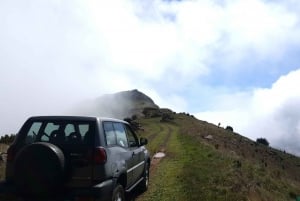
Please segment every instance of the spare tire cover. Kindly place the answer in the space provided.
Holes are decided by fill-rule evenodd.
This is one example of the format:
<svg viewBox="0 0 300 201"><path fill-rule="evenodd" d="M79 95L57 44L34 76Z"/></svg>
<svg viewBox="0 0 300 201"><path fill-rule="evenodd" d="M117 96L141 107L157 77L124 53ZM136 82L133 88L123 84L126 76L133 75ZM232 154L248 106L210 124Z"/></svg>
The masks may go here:
<svg viewBox="0 0 300 201"><path fill-rule="evenodd" d="M14 180L18 190L22 194L38 196L47 196L58 193L62 186L64 180L65 162L65 158L63 153L60 148L52 144L48 143L39 142L25 146L17 155L16 157L14 169Z"/></svg>

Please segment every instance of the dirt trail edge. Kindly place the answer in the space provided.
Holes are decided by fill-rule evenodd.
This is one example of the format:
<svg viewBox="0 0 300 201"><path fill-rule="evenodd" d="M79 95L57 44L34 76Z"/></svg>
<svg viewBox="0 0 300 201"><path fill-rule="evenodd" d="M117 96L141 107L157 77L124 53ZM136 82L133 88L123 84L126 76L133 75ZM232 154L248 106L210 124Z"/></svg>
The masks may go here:
<svg viewBox="0 0 300 201"><path fill-rule="evenodd" d="M164 126L160 126L160 132L166 131L165 130L167 126L168 130L168 131L166 136L159 146L160 148L158 152L156 153L160 152L165 154L166 152L166 148L172 134L173 130L168 124L164 124ZM155 171L155 170L160 161L164 158L162 157L155 157L155 154L154 154L151 160L150 173L150 179L152 174L153 176ZM133 192L128 194L127 193L126 201L132 201L141 200L144 198L139 197L140 195L139 193ZM153 139L160 133L154 133L150 135L148 139Z"/></svg>
<svg viewBox="0 0 300 201"><path fill-rule="evenodd" d="M170 139L171 133L172 135L173 130L169 125L165 124L168 128L168 132L165 138L159 147L161 148L159 150L152 158L150 170L150 172L154 173L152 172L154 171L156 167L162 159L164 157L156 157L156 155L157 153L161 153L166 154L166 148L168 143ZM165 127L164 128L163 126L161 131L164 131Z"/></svg>

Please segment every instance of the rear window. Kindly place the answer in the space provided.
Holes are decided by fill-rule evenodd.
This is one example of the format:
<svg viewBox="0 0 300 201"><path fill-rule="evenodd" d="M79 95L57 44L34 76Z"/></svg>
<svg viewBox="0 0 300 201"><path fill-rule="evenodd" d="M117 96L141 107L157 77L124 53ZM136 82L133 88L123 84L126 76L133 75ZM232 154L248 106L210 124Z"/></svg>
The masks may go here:
<svg viewBox="0 0 300 201"><path fill-rule="evenodd" d="M24 137L24 143L29 144L35 142L49 142L55 144L90 144L94 135L95 127L95 122L87 121L35 121L31 122L26 127Z"/></svg>

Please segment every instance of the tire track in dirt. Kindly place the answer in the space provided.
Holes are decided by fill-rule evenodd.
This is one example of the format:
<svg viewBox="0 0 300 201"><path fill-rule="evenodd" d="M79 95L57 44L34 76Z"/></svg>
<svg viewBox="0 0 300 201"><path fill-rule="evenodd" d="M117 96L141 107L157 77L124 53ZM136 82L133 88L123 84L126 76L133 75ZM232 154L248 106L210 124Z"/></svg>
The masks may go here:
<svg viewBox="0 0 300 201"><path fill-rule="evenodd" d="M164 139L159 146L159 151L157 152L161 152L165 154L167 146L170 140L170 138L174 130L170 125L166 124L163 125L165 126L160 126L160 132L164 132L166 128L167 129L168 129L167 133ZM155 171L160 162L163 158L161 157L155 157L155 153L151 160L150 173L150 183L151 181L151 175L155 175ZM140 198L139 195L135 197L135 199L128 201L142 201L144 197L144 195L143 194ZM150 138L152 136L151 134ZM155 137L157 134L156 132L156 134ZM154 134L153 135L154 137Z"/></svg>
<svg viewBox="0 0 300 201"><path fill-rule="evenodd" d="M159 128L159 132L158 132L151 134L148 138L147 136L148 141L151 141L157 137L158 133L159 133L163 131L163 128L160 124Z"/></svg>
<svg viewBox="0 0 300 201"><path fill-rule="evenodd" d="M173 130L168 126L168 131L167 136L164 138L163 142L158 146L160 147L159 152L165 152L165 148L170 138L171 134ZM140 192L131 192L126 195L126 200L129 201L134 201L139 200L144 198L139 198L140 195L142 195L138 193ZM162 158L156 158L153 156L151 160L150 170L150 174L152 175L157 166ZM156 138L158 134L163 132L165 130L165 126L163 126L159 125L159 131L150 135L150 136L146 138L150 141ZM149 177L151 178L151 176Z"/></svg>
<svg viewBox="0 0 300 201"><path fill-rule="evenodd" d="M156 168L156 167L162 159L164 157L156 157L156 155L159 151L160 152L164 154L165 154L167 145L170 139L171 135L173 131L173 130L170 126L166 124L168 129L167 135L166 136L163 141L159 147L160 147L158 152L152 157L151 163L150 172L153 172ZM164 131L165 127L161 130Z"/></svg>
<svg viewBox="0 0 300 201"><path fill-rule="evenodd" d="M162 144L160 146L160 150L161 152L165 152L166 148L167 145L170 139L172 132L173 134L173 129L169 126L168 125L168 130L167 135L164 140Z"/></svg>

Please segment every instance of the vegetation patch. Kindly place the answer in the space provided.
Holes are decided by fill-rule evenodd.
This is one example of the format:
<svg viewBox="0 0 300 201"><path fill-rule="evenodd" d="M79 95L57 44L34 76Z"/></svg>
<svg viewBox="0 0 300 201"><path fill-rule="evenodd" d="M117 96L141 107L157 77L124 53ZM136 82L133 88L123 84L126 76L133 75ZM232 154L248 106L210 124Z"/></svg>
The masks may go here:
<svg viewBox="0 0 300 201"><path fill-rule="evenodd" d="M290 156L284 153L266 146L260 145L235 133L230 133L224 129L212 125L206 122L200 121L184 114L177 114L172 122L160 123L158 118L150 118L146 120L142 120L142 125L157 124L161 126L161 131L157 133L155 140L149 142L148 146L152 149L158 149L163 140L166 138L167 130L172 130L171 134L166 144L166 155L151 173L150 189L136 200L139 201L170 200L205 200L209 201L214 200L223 201L242 200L263 201L272 200L281 201L294 200L295 196L300 195L299 181L291 176L295 170L291 168L297 168L298 158ZM205 139L209 135L213 137L210 139ZM286 169L281 169L283 164ZM147 125L144 130L148 130Z"/></svg>
<svg viewBox="0 0 300 201"><path fill-rule="evenodd" d="M236 180L232 180L234 174L230 158L225 159L219 156L219 153L209 146L197 143L189 136L184 135L179 132L179 128L169 124L167 125L172 128L173 132L170 137L166 148L167 152L167 155L161 162L154 173L151 177L150 188L139 200L144 200L148 201L161 200L171 201L178 200L243 200L243 196L240 192L236 192L232 187Z"/></svg>

